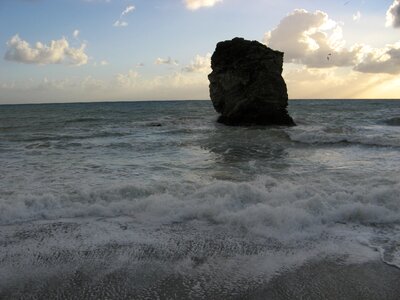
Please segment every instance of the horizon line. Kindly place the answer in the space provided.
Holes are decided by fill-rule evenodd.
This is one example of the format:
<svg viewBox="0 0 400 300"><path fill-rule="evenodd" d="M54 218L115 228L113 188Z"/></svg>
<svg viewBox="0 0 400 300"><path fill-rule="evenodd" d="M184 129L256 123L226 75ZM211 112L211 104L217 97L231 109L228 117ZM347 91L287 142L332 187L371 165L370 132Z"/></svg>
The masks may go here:
<svg viewBox="0 0 400 300"><path fill-rule="evenodd" d="M205 101L212 101L209 99L179 99L173 100L169 99L163 100L158 99L158 100L154 99L148 100L106 100L102 101L97 100L91 101L92 100L82 101L77 101L55 102L49 102L15 103L0 103L0 106L26 105L41 105L76 104L97 104L101 103L105 104L120 103L147 102L170 102ZM293 99L288 99L288 101L399 101L400 98L295 98Z"/></svg>

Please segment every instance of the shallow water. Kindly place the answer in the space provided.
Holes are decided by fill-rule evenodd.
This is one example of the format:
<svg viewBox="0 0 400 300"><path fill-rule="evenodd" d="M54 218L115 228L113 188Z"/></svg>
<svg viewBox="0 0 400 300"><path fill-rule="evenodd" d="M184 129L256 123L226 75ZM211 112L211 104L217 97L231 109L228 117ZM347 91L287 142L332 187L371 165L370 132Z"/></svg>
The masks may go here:
<svg viewBox="0 0 400 300"><path fill-rule="evenodd" d="M268 283L279 273L297 269L311 261L338 260L349 265L378 260L400 268L400 175L400 128L396 121L400 115L400 101L344 101L290 101L290 112L299 126L290 128L278 127L226 127L215 122L217 117L209 101L110 103L0 106L0 295L18 298L38 297L47 291L53 295L78 291L101 297L115 297L124 293L137 297L229 298L244 297ZM108 286L102 291L100 287L105 282L119 282Z"/></svg>

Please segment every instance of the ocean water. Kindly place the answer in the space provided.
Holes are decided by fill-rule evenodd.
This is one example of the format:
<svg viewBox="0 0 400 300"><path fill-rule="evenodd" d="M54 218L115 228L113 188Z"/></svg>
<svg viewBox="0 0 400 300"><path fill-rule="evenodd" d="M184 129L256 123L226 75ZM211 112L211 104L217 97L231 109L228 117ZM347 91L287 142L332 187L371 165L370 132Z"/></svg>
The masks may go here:
<svg viewBox="0 0 400 300"><path fill-rule="evenodd" d="M210 101L147 102L0 106L0 298L14 299L245 299L282 274L296 270L310 263L330 261L346 266L377 262L400 269L400 101L313 101L290 101L289 110L298 127L229 127L216 123L217 116Z"/></svg>

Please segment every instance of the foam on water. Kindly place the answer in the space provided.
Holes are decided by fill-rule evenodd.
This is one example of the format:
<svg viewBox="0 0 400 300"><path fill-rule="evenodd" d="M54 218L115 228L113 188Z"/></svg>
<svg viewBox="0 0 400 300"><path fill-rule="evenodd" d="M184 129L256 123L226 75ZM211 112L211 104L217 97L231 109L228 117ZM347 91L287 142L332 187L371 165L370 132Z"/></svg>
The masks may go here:
<svg viewBox="0 0 400 300"><path fill-rule="evenodd" d="M396 229L391 227L400 223L399 200L400 185L391 183L373 187L376 178L370 178L357 185L334 185L327 179L290 181L261 175L251 182L239 183L217 180L205 185L164 183L157 187L135 186L119 186L107 187L96 190L75 191L71 197L52 195L32 195L17 199L13 204L1 206L3 229L0 239L4 242L0 254L3 259L1 277L5 286L15 281L32 279L29 275L38 273L42 276L55 276L62 269L66 275L90 264L89 274L103 272L104 276L113 270L128 268L131 272L146 273L147 264L161 269L163 275L147 274L152 277L166 277L176 274L197 278L211 277L215 278L215 288L227 287L230 292L235 285L244 280L254 287L266 282L279 272L300 266L307 261L332 257L346 259L348 263L359 263L376 259L380 250L382 260L389 264L398 266L399 251L396 238L392 236ZM383 233L393 240L382 239Z"/></svg>
<svg viewBox="0 0 400 300"><path fill-rule="evenodd" d="M27 193L16 193L6 201L0 203L0 220L3 225L34 220L51 220L61 218L90 217L112 217L127 216L132 217L143 223L170 223L195 220L206 221L245 229L263 235L274 235L279 236L283 233L292 234L305 228L335 223L378 224L400 222L400 205L398 198L400 191L400 183L392 181L376 185L380 178L368 178L356 183L345 184L341 182L336 184L329 178L296 178L295 180L279 179L267 176L259 176L252 182L234 182L215 180L206 184L198 184L170 182L159 183L155 185L147 186L143 182L135 185L109 186L92 189L83 187L69 192L69 194L31 192Z"/></svg>
<svg viewBox="0 0 400 300"><path fill-rule="evenodd" d="M365 241L365 244L371 248L379 252L382 261L391 266L396 267L400 269L400 235L399 233L400 227L397 223L396 225L379 228L376 229L376 234L371 238Z"/></svg>
<svg viewBox="0 0 400 300"><path fill-rule="evenodd" d="M389 126L383 122L399 113L400 105L392 102L346 102L338 104L317 101L293 103L291 110L299 126L292 128L228 127L215 123L216 116L208 102L105 104L23 107L0 111L0 293L7 290L8 296L31 283L36 287L54 277L54 286L65 283L72 290L80 276L100 282L117 278L122 290L138 289L142 298L153 298L172 287L171 296L184 290L186 296L212 298L236 295L245 297L247 290L257 288L278 274L315 260L331 259L350 264L380 259L388 264L399 267L400 185L400 130L395 126ZM150 290L154 283L160 290Z"/></svg>

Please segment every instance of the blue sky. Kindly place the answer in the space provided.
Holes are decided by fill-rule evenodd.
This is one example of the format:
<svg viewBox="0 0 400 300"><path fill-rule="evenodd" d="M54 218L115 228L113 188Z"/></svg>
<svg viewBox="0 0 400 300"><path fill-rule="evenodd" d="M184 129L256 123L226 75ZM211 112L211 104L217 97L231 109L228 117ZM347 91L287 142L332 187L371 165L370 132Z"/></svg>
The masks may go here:
<svg viewBox="0 0 400 300"><path fill-rule="evenodd" d="M12 103L168 99L208 99L207 74L209 70L209 60L217 42L239 36L260 41L271 47L285 52L284 76L287 82L290 98L398 98L400 83L397 78L400 72L400 4L399 0L360 0L326 1L304 0L296 1L246 0L0 0L0 103ZM333 52L333 60L327 61L326 54Z"/></svg>

